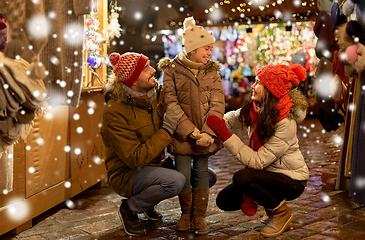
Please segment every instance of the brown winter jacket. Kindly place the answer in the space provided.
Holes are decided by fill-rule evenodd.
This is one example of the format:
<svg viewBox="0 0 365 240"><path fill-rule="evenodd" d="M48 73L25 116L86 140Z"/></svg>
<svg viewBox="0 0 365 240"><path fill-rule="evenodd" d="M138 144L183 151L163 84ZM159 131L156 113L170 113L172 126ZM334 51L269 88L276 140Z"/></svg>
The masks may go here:
<svg viewBox="0 0 365 240"><path fill-rule="evenodd" d="M215 115L222 119L225 111L224 92L220 76L218 72L219 68L219 62L211 61L199 68L199 72L194 76L193 72L182 63L178 56L174 59L164 58L159 61L158 68L164 72L163 83L166 90L164 100L166 104L174 102L180 105L184 113L179 122L172 143L167 150L172 154L195 155L212 154L219 150L222 146L221 142L207 124L206 120L208 115ZM199 129L202 133L206 133L212 136L216 140L208 147L201 147L196 145L196 140L188 137L195 127Z"/></svg>
<svg viewBox="0 0 365 240"><path fill-rule="evenodd" d="M132 190L133 182L140 168L149 165L160 165L164 157L164 150L172 140L171 136L167 132L161 128L163 115L165 111L163 103L163 95L162 86L156 82L156 86L154 90L150 90L148 94L157 96L156 100L150 105L150 99L146 94L142 96L132 95L133 91L125 86L119 81L114 81L113 86L112 97L106 104L103 116L103 124L101 132L106 150L106 159L105 163L107 171L109 183L113 190L120 195L128 197L132 196Z"/></svg>

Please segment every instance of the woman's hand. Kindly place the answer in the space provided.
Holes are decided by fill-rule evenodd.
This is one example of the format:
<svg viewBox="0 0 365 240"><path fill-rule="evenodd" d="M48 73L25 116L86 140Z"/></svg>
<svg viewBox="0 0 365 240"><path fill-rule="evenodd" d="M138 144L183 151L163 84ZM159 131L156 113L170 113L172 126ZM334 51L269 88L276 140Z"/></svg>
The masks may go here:
<svg viewBox="0 0 365 240"><path fill-rule="evenodd" d="M225 121L214 115L211 115L207 117L207 123L209 127L213 130L220 139L224 142L229 138L232 136L225 124Z"/></svg>

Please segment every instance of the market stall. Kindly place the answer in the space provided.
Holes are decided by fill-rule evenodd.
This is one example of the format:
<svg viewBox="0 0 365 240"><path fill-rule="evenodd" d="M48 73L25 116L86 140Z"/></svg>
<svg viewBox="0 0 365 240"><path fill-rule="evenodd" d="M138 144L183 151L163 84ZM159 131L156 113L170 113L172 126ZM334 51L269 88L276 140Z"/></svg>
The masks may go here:
<svg viewBox="0 0 365 240"><path fill-rule="evenodd" d="M108 1L95 1L70 0L62 2L54 1L33 1L35 8L44 14L52 25L47 43L42 45L43 49L40 58L48 71L43 83L37 89L47 89L47 98L43 99L35 117L29 121L26 132L22 132L19 138L5 146L4 141L4 131L1 137L2 150L0 154L0 188L0 235L10 231L17 233L32 226L32 219L60 203L64 202L77 194L98 183L103 184L106 177L104 162L105 157L104 153L105 149L99 132L102 122L102 113L104 106L104 98L101 91L106 77L106 65L105 61L107 48L106 40L110 37L107 32ZM21 75L22 69L14 69L14 79L25 82L26 74ZM30 41L29 34L23 32L18 36L26 44ZM14 23L7 14L3 13L9 27L15 27ZM10 8L5 1L0 1L1 9ZM26 86L30 89L35 80L29 79ZM31 54L21 56L28 61L32 61ZM7 64L15 60L6 60L2 66ZM39 22L32 22L36 29ZM94 60L95 64L89 62L90 57ZM19 0L18 4L26 2ZM1 77L5 76L2 70ZM29 21L26 17L25 24ZM23 90L28 89L23 86Z"/></svg>

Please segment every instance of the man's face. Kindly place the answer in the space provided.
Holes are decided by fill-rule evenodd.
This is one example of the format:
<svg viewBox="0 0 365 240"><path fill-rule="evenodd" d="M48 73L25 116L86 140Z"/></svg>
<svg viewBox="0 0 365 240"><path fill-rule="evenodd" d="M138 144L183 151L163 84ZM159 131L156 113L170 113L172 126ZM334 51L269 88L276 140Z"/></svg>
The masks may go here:
<svg viewBox="0 0 365 240"><path fill-rule="evenodd" d="M146 93L155 86L156 81L154 75L156 71L153 67L150 66L150 61L148 60L142 71L136 81L131 87L131 89L137 92L144 93Z"/></svg>

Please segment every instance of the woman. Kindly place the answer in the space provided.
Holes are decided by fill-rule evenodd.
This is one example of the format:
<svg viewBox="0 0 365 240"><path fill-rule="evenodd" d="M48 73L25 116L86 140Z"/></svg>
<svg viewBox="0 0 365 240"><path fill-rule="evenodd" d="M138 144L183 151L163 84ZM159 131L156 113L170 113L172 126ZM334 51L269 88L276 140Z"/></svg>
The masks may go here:
<svg viewBox="0 0 365 240"><path fill-rule="evenodd" d="M305 118L308 105L305 97L297 90L291 90L292 86L296 86L306 79L306 71L301 65L295 64L291 66L281 65L269 65L257 70L255 82L252 86L252 92L251 99L243 104L241 109L226 113L223 120L215 116L209 116L207 121L209 126L223 142L224 147L239 161L246 167L233 175L233 182L219 193L216 200L218 207L226 211L233 211L246 208L255 208L254 201L263 206L269 218L266 226L262 229L261 234L266 237L275 237L281 234L293 219L293 215L286 204L286 200L292 200L298 198L303 192L309 176L309 170L299 149L297 134L297 124ZM238 136L230 134L227 128L235 128L244 126L248 127L250 138L248 147L243 143Z"/></svg>

